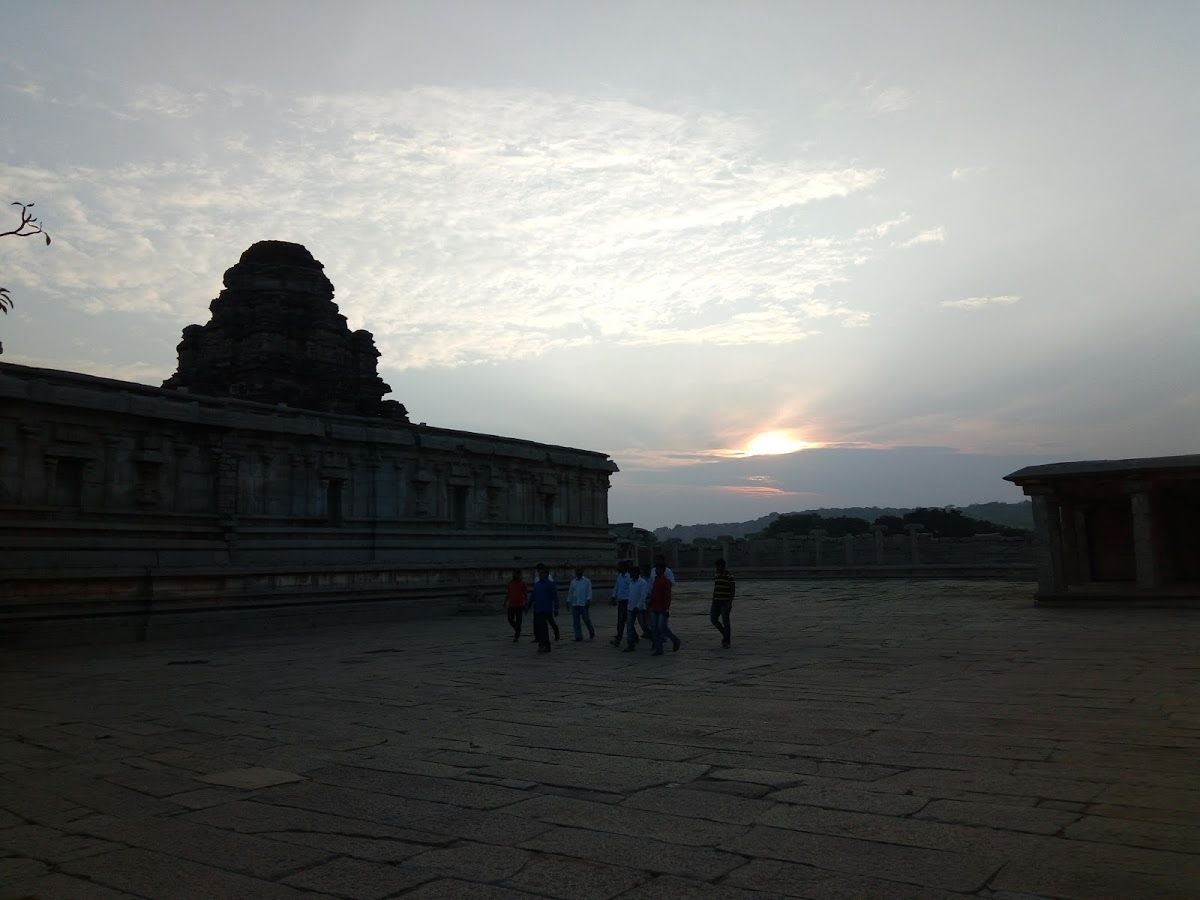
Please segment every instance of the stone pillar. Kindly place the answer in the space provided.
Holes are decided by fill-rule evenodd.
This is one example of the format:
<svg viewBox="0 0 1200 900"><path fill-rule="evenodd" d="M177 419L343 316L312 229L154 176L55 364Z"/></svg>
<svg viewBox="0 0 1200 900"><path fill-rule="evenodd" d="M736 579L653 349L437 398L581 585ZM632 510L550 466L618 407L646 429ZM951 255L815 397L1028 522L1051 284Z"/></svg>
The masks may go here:
<svg viewBox="0 0 1200 900"><path fill-rule="evenodd" d="M400 458L391 460L393 483L392 487L394 512L393 519L398 520L406 518L408 514L408 493L410 489L409 470L408 462Z"/></svg>
<svg viewBox="0 0 1200 900"><path fill-rule="evenodd" d="M43 502L47 505L52 505L56 502L57 488L57 470L59 459L53 456L47 456L44 460L44 470L45 498Z"/></svg>
<svg viewBox="0 0 1200 900"><path fill-rule="evenodd" d="M703 545L693 544L696 552L696 566L697 570L703 570L704 566L704 549Z"/></svg>
<svg viewBox="0 0 1200 900"><path fill-rule="evenodd" d="M120 435L115 433L107 433L103 436L104 444L103 484L102 501L105 506L112 507L118 505L121 493L120 464L119 456L122 439Z"/></svg>
<svg viewBox="0 0 1200 900"><path fill-rule="evenodd" d="M35 485L44 483L42 474L37 471L36 460L40 428L36 425L25 422L20 424L21 444L18 485L20 503L32 505L45 500L44 496L38 499L35 494Z"/></svg>
<svg viewBox="0 0 1200 900"><path fill-rule="evenodd" d="M810 531L810 536L813 541L813 565L819 567L822 563L822 557L823 543L825 532L823 529L815 529Z"/></svg>
<svg viewBox="0 0 1200 900"><path fill-rule="evenodd" d="M1077 531L1078 518L1076 514L1076 506L1072 503L1060 503L1060 522L1062 545L1063 577L1065 585L1078 584L1084 580L1079 554L1080 536Z"/></svg>
<svg viewBox="0 0 1200 900"><path fill-rule="evenodd" d="M379 511L380 473L382 462L377 454L372 454L366 459L367 483L367 516L374 528L377 523Z"/></svg>
<svg viewBox="0 0 1200 900"><path fill-rule="evenodd" d="M239 458L237 454L219 449L214 451L214 475L216 499L216 510L222 521L235 521L238 511L239 477Z"/></svg>
<svg viewBox="0 0 1200 900"><path fill-rule="evenodd" d="M1158 536L1154 520L1154 504L1150 486L1143 482L1132 482L1125 488L1129 492L1133 522L1133 533L1136 568L1137 588L1147 590L1151 590L1161 587L1163 582L1163 573L1156 540Z"/></svg>
<svg viewBox="0 0 1200 900"><path fill-rule="evenodd" d="M852 566L854 561L853 558L853 543L854 539L852 535L845 535L843 539L844 543L844 558L846 566Z"/></svg>
<svg viewBox="0 0 1200 900"><path fill-rule="evenodd" d="M596 526L607 526L606 503L606 486L603 478L597 476L591 482L590 487L592 499L592 512L589 524Z"/></svg>
<svg viewBox="0 0 1200 900"><path fill-rule="evenodd" d="M289 516L296 517L304 514L306 502L304 495L307 488L307 478L304 468L304 461L302 455L295 451L291 451L287 456L289 466L287 511Z"/></svg>
<svg viewBox="0 0 1200 900"><path fill-rule="evenodd" d="M578 475L575 480L575 487L578 505L576 523L585 526L591 524L592 518L592 491L590 478L583 475Z"/></svg>
<svg viewBox="0 0 1200 900"><path fill-rule="evenodd" d="M323 507L322 490L323 486L319 477L319 457L316 452L310 450L305 454L304 461L305 466L303 479L304 493L304 513L307 517L314 518L320 515L320 511Z"/></svg>
<svg viewBox="0 0 1200 900"><path fill-rule="evenodd" d="M1079 582L1083 584L1089 583L1092 579L1092 568L1091 553L1087 522L1087 510L1077 505L1072 511L1076 541L1075 548L1075 557Z"/></svg>
<svg viewBox="0 0 1200 900"><path fill-rule="evenodd" d="M432 474L425 470L417 470L410 479L410 491L412 498L412 515L419 517L425 517L431 514L429 499L430 485L433 479Z"/></svg>
<svg viewBox="0 0 1200 900"><path fill-rule="evenodd" d="M1066 586L1061 549L1062 539L1058 504L1049 493L1033 493L1031 497L1035 529L1038 540L1037 548L1038 589L1040 594L1054 594L1063 592Z"/></svg>
<svg viewBox="0 0 1200 900"><path fill-rule="evenodd" d="M872 529L874 541L874 548L875 564L881 567L884 563L884 538L885 526L873 525Z"/></svg>
<svg viewBox="0 0 1200 900"><path fill-rule="evenodd" d="M920 563L919 558L919 535L920 526L915 524L905 526L909 534L910 542L910 555L912 565L917 567Z"/></svg>
<svg viewBox="0 0 1200 900"><path fill-rule="evenodd" d="M730 556L730 543L726 540L721 540L721 549L722 557L726 560L727 566L733 567Z"/></svg>
<svg viewBox="0 0 1200 900"><path fill-rule="evenodd" d="M186 475L185 470L185 462L190 452L190 446L176 442L172 448L172 457L173 461L172 472L173 484L172 509L176 512L184 512L187 505L185 494Z"/></svg>
<svg viewBox="0 0 1200 900"><path fill-rule="evenodd" d="M259 462L258 468L259 472L259 482L257 486L257 494L256 505L261 515L268 515L270 511L270 506L272 482L273 456L269 447L259 447L256 451L256 456Z"/></svg>

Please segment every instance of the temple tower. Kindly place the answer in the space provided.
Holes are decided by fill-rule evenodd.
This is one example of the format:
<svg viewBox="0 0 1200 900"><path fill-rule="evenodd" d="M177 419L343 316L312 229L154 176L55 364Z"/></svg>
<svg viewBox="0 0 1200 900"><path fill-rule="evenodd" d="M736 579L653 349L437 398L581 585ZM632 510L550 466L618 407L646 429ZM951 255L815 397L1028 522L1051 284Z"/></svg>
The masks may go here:
<svg viewBox="0 0 1200 900"><path fill-rule="evenodd" d="M321 265L301 244L279 241L263 241L253 244L223 276L224 290L209 304L212 316L206 325L187 325L178 346L178 369L162 387L215 397L229 397L331 413L408 420L404 405L382 397L392 389L376 373L379 354L369 331L351 332L333 300L334 290Z"/></svg>

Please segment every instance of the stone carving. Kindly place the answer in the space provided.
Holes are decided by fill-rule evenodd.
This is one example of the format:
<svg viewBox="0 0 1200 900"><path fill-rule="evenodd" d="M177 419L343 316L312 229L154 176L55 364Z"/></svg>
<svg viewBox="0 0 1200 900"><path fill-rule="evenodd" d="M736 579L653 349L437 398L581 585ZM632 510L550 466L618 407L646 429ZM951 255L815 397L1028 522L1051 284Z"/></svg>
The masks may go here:
<svg viewBox="0 0 1200 900"><path fill-rule="evenodd" d="M371 333L362 329L352 333L333 300L334 289L319 263L303 245L280 241L263 241L253 244L223 276L224 289L210 305L212 319L205 325L187 325L178 348L178 369L162 386L208 396L236 398L326 412L408 421L404 404L381 398L392 390L377 374L378 355Z"/></svg>

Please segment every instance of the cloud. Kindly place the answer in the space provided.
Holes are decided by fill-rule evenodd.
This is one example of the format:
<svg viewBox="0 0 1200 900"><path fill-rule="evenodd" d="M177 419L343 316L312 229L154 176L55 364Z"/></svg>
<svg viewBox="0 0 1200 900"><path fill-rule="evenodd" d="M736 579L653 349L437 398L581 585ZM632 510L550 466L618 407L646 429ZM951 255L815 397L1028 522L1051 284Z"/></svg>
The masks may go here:
<svg viewBox="0 0 1200 900"><path fill-rule="evenodd" d="M766 136L753 120L708 110L662 110L622 99L539 92L428 87L388 92L271 96L252 87L214 87L200 94L152 84L133 93L126 111L159 119L165 129L184 117L200 137L176 156L101 167L85 157L73 164L37 170L0 166L0 188L37 198L56 237L56 254L20 262L5 273L11 285L47 291L86 311L140 310L204 321L206 304L220 290L220 275L251 241L270 238L304 242L325 265L352 326L371 329L390 369L531 358L586 345L782 345L811 339L829 325L863 326L871 316L829 296L861 263L889 249L881 240L908 216L811 235L812 207L864 192L883 180L883 170L843 160L783 158L767 151Z"/></svg>
<svg viewBox="0 0 1200 900"><path fill-rule="evenodd" d="M990 306L1005 305L1011 305L1019 302L1022 298L1017 295L1002 295L990 297L971 297L959 300L947 301L942 301L941 306L947 308L970 310L978 309Z"/></svg>
<svg viewBox="0 0 1200 900"><path fill-rule="evenodd" d="M898 246L902 248L908 248L919 245L930 243L944 243L946 239L946 233L944 227L938 226L933 228L924 230L905 241L901 242Z"/></svg>
<svg viewBox="0 0 1200 900"><path fill-rule="evenodd" d="M910 90L900 85L882 86L877 77L867 81L861 74L853 77L842 87L836 90L817 110L817 116L825 116L852 111L861 111L864 104L871 117L904 111L913 105L916 97Z"/></svg>
<svg viewBox="0 0 1200 900"><path fill-rule="evenodd" d="M953 180L960 181L964 181L983 174L987 172L989 167L985 165L979 166L957 167L951 172L950 176Z"/></svg>
<svg viewBox="0 0 1200 900"><path fill-rule="evenodd" d="M885 236L897 228L907 223L912 217L907 213L902 213L895 218L870 226L859 229L858 235L863 237L870 236L881 238Z"/></svg>
<svg viewBox="0 0 1200 900"><path fill-rule="evenodd" d="M139 112L148 112L172 118L189 118L197 114L203 107L207 98L203 92L184 92L164 84L145 85L136 90L131 105L132 109Z"/></svg>
<svg viewBox="0 0 1200 900"><path fill-rule="evenodd" d="M610 455L619 461L622 471L657 471L714 462L720 457L712 450L671 450L636 448L627 448L622 450L611 451Z"/></svg>
<svg viewBox="0 0 1200 900"><path fill-rule="evenodd" d="M4 90L21 95L34 102L40 102L46 100L46 93L45 89L42 85L30 80L25 80L19 83L10 83L4 85Z"/></svg>
<svg viewBox="0 0 1200 900"><path fill-rule="evenodd" d="M909 108L913 103L915 98L909 90L901 86L880 87L874 82L861 87L861 93L868 103L870 111L874 116L903 111Z"/></svg>
<svg viewBox="0 0 1200 900"><path fill-rule="evenodd" d="M777 487L761 485L757 486L733 485L723 485L716 488L722 492L742 495L778 497L783 496L809 496L810 492L789 491Z"/></svg>
<svg viewBox="0 0 1200 900"><path fill-rule="evenodd" d="M110 360L83 357L63 359L59 357L51 358L6 352L3 358L5 362L39 368L47 368L86 373L98 377L138 383L156 385L169 377L174 368L168 370L162 366L144 362L116 363Z"/></svg>

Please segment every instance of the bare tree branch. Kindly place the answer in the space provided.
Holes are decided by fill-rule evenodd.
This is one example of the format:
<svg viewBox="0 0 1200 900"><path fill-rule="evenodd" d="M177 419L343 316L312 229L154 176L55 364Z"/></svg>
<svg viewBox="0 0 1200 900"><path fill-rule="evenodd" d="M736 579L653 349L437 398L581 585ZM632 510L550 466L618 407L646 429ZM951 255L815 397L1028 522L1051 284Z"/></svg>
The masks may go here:
<svg viewBox="0 0 1200 900"><path fill-rule="evenodd" d="M10 205L20 207L20 224L14 229L0 232L0 236L29 237L40 234L44 237L45 244L50 246L51 236L45 232L39 219L30 212L35 204L16 201ZM0 312L6 314L14 305L8 288L0 287ZM0 354L3 354L3 344L0 342Z"/></svg>

